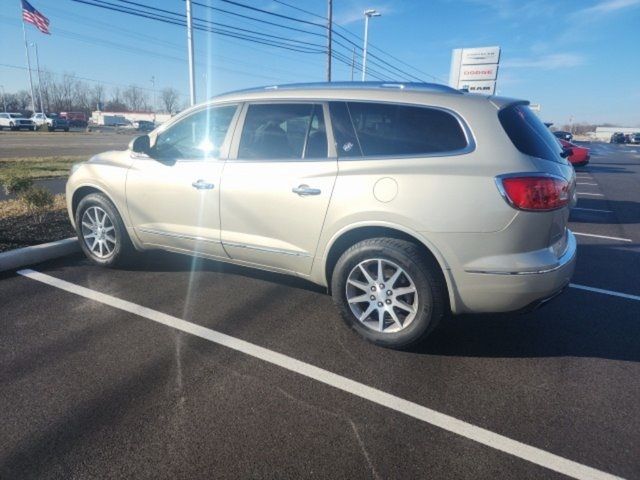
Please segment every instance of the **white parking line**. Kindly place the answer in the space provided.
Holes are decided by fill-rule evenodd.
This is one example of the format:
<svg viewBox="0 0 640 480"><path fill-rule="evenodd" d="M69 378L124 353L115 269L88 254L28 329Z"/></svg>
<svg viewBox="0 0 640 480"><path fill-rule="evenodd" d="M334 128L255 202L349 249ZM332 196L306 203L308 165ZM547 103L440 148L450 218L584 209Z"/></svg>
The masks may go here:
<svg viewBox="0 0 640 480"><path fill-rule="evenodd" d="M587 211L603 213L613 213L612 211L608 210L594 209L577 207L573 207L571 210Z"/></svg>
<svg viewBox="0 0 640 480"><path fill-rule="evenodd" d="M604 196L603 194L596 193L578 192L578 195L589 196L605 197Z"/></svg>
<svg viewBox="0 0 640 480"><path fill-rule="evenodd" d="M583 185L596 186L599 184L595 183L581 182L577 182L576 185Z"/></svg>
<svg viewBox="0 0 640 480"><path fill-rule="evenodd" d="M149 308L74 284L30 269L17 271L18 274L60 289L145 318L204 339L262 360L377 404L477 442L492 448L577 479L604 479L609 480L621 478L613 475L531 446L420 405L288 356Z"/></svg>
<svg viewBox="0 0 640 480"><path fill-rule="evenodd" d="M640 301L640 296L634 295L608 290L576 284L570 283L569 286L576 289L586 290L587 291L604 294L637 301Z"/></svg>
<svg viewBox="0 0 640 480"><path fill-rule="evenodd" d="M630 239L625 238L615 237L600 235L584 233L577 232L573 231L573 234L576 235L581 236L598 238L612 240L626 242L632 242L632 240Z"/></svg>

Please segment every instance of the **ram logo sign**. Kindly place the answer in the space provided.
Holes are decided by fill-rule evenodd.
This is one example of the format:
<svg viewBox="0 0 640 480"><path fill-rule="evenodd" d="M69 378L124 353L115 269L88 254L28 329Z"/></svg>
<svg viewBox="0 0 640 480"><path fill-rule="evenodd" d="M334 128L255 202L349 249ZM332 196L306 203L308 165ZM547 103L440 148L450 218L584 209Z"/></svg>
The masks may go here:
<svg viewBox="0 0 640 480"><path fill-rule="evenodd" d="M451 67L449 85L454 88L464 90L469 92L490 95L495 94L495 87L498 75L498 69L500 57L500 47L485 47L454 49L452 53Z"/></svg>

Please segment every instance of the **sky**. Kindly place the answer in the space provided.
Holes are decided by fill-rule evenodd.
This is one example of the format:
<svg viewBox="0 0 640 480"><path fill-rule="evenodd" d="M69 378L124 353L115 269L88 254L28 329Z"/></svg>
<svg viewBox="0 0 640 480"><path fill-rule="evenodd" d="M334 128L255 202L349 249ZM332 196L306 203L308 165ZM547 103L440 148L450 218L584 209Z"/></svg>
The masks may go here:
<svg viewBox="0 0 640 480"><path fill-rule="evenodd" d="M407 72L426 81L448 82L452 49L498 45L502 50L497 89L499 95L526 99L541 105L540 117L560 125L570 122L611 123L623 126L640 126L640 0L334 0L334 20L343 36L361 46L364 26L363 10L373 8L383 15L371 19L369 34L370 51L393 64L394 75L404 79ZM171 86L180 92L183 103L188 100L186 28L66 0L31 0L32 5L49 18L51 34L46 36L27 24L28 41L38 43L41 68L56 74L71 73L90 82L102 82L108 90L133 84L151 91ZM254 86L325 80L326 54L296 52L199 31L194 37L198 102L227 91ZM199 3L311 32L284 29L195 4L194 17L242 28L324 46L323 28L267 15L220 0L199 0ZM28 88L19 0L0 0L0 83L7 93ZM317 17L271 0L236 0L236 2L314 23L323 23L327 2L323 0L285 0L291 5L314 13ZM345 46L333 45L348 63L333 62L333 80L350 80L352 47L344 38L336 37ZM132 0L174 12L184 13L184 0ZM105 0L113 4L127 5L121 0Z"/></svg>

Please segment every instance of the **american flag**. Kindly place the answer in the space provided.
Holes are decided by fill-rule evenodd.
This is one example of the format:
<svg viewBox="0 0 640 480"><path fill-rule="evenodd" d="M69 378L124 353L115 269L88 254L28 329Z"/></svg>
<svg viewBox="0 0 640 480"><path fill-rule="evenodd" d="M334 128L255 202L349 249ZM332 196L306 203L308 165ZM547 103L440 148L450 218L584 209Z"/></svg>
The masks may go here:
<svg viewBox="0 0 640 480"><path fill-rule="evenodd" d="M49 29L49 21L47 17L46 17L33 7L29 2L25 0L21 0L22 6L22 15L23 21L33 24L37 28L43 33L50 34Z"/></svg>

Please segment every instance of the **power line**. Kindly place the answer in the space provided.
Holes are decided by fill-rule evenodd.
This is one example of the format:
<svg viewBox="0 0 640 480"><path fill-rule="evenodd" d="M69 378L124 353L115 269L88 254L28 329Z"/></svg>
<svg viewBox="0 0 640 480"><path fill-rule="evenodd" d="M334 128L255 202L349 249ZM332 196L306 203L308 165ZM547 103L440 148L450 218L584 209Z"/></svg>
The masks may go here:
<svg viewBox="0 0 640 480"><path fill-rule="evenodd" d="M194 29L224 36L227 36L256 43L272 46L283 49L303 53L324 53L324 49L321 45L317 45L318 49L307 47L301 44L300 46L273 40L266 39L244 34L230 32L216 28L208 27L204 25L196 24ZM172 18L150 12L136 11L127 7L99 2L99 0L72 0L73 2L80 3L100 8L158 21L183 27L186 27L186 22L177 18ZM292 42L295 40L285 39L287 41ZM260 34L260 32L255 33Z"/></svg>
<svg viewBox="0 0 640 480"><path fill-rule="evenodd" d="M262 23L267 24L281 28L299 32L315 36L324 37L323 33L314 32L272 22L247 15L242 14L228 10L213 6L204 4L197 2L192 2L192 4L215 11L235 16L241 18L259 22Z"/></svg>
<svg viewBox="0 0 640 480"><path fill-rule="evenodd" d="M369 42L369 48L370 48L388 56L398 62L408 67L421 74L428 76L434 80L446 83L445 81L408 63ZM315 13L296 6L281 0L272 0L273 2L307 14L326 21L327 19L321 15ZM353 33L344 27L334 22L333 23L334 27L347 33L361 42L364 41L362 37ZM338 35L340 33L334 32ZM358 48L357 44L355 48ZM368 55L371 55L370 51Z"/></svg>
<svg viewBox="0 0 640 480"><path fill-rule="evenodd" d="M108 85L120 87L129 87L133 84L124 84L99 80L94 79L73 74L74 75L69 75L76 79L104 85ZM10 68L15 69L23 70L27 70L27 67L17 65L7 64L0 63L0 67ZM53 71L46 69L42 69L43 73L49 73L54 75L61 76L68 75L62 73ZM155 90L153 89L132 85L141 90L152 92ZM183 93L178 93L178 95L184 97L189 96Z"/></svg>
<svg viewBox="0 0 640 480"><path fill-rule="evenodd" d="M271 35L266 33L248 29L244 29L239 27L218 22L207 20L200 18L194 17L194 21L198 21L210 25L225 28L229 28L248 33L261 35L289 42L293 42L318 47L320 45L300 40L290 39L277 35ZM186 19L186 15L152 6L143 4L129 0L115 0L120 2L144 8L151 11L158 11L179 17L179 19ZM141 13L151 13L144 10L135 9L130 7L126 7L136 12ZM196 2L192 2L193 4L197 4ZM163 17L167 18L171 19L171 17Z"/></svg>

